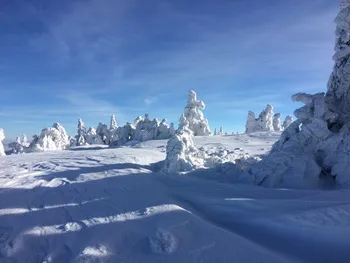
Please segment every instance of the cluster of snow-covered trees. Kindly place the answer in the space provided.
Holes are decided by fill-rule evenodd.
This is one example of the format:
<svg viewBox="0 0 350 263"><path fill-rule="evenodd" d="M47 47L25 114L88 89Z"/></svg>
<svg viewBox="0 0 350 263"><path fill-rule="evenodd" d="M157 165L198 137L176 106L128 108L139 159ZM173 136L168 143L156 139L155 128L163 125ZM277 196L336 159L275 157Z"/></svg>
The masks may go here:
<svg viewBox="0 0 350 263"><path fill-rule="evenodd" d="M285 122L281 123L281 114L279 113L274 114L272 105L268 104L264 110L260 113L258 118L255 117L255 113L251 111L248 112L248 115L246 123L246 133L249 133L261 131L282 131L288 127L292 122L293 120L292 116L287 116L284 121Z"/></svg>

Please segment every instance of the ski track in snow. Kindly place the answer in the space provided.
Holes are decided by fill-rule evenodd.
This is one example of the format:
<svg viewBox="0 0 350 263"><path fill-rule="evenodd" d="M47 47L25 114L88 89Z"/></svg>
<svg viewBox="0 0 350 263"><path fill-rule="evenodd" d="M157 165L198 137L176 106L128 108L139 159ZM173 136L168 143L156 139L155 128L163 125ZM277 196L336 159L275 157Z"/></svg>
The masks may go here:
<svg viewBox="0 0 350 263"><path fill-rule="evenodd" d="M258 263L305 262L347 262L350 257L350 190L325 191L313 190L268 189L247 185L225 184L188 175L182 176L166 175L152 171L153 164L165 159L164 147L167 141L150 141L117 149L94 148L82 147L70 151L38 153L4 157L0 159L0 262L136 262L254 262ZM241 148L253 155L261 155L267 152L279 134L256 133L252 135L195 137L196 146L212 151L224 147L230 150Z"/></svg>

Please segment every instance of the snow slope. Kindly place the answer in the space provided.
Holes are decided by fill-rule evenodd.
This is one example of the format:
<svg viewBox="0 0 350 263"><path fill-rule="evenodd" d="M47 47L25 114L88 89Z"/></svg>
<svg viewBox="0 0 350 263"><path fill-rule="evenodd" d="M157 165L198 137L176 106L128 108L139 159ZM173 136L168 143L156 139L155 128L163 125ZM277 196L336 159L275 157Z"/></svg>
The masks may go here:
<svg viewBox="0 0 350 263"><path fill-rule="evenodd" d="M165 159L165 141L151 141L114 149L82 147L68 151L7 156L0 159L0 262L143 262L254 262L258 263L307 262L347 262L350 257L350 206L348 190L326 191L310 191L279 189L268 189L248 185L226 184L200 178L198 171L184 176L172 176L156 172L153 164ZM249 136L244 135L196 137L196 146L214 150L224 147L231 149L244 148L252 154L259 155L270 149L279 134L260 133Z"/></svg>

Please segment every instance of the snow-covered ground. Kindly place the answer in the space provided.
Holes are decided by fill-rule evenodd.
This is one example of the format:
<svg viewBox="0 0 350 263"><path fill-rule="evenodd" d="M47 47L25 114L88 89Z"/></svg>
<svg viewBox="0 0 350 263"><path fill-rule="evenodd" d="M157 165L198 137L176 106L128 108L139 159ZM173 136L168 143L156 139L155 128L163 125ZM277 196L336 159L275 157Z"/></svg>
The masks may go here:
<svg viewBox="0 0 350 263"><path fill-rule="evenodd" d="M151 262L236 262L249 263L316 262L350 262L350 190L338 190L332 191L312 190L268 189L256 186L222 183L201 178L201 171L180 176L161 174L155 164L165 159L166 140L145 142L115 149L94 146L74 149L69 151L51 152L6 156L0 159L0 262L133 262L137 263ZM254 155L265 154L278 137L279 133L258 133L250 135L195 137L196 147L203 147L208 151L226 149L247 152ZM202 174L212 172L208 170Z"/></svg>

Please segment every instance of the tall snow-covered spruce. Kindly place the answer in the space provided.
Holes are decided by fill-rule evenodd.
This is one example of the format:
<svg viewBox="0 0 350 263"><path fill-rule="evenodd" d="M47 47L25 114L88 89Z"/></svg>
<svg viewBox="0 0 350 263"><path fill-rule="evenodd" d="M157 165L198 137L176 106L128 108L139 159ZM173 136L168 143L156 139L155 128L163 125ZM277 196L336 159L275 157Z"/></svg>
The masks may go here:
<svg viewBox="0 0 350 263"><path fill-rule="evenodd" d="M271 153L258 164L250 169L250 178L257 184L273 187L277 186L296 187L312 187L325 186L329 187L336 184L342 187L350 187L350 143L350 24L350 0L345 0L342 5L339 13L335 20L337 26L336 33L335 54L333 58L335 62L333 70L328 83L327 95L320 93L312 95L304 93L299 93L292 96L293 100L306 104L293 113L297 119L286 128L279 139L272 148Z"/></svg>
<svg viewBox="0 0 350 263"><path fill-rule="evenodd" d="M113 130L117 128L117 124L115 115L114 114L111 116L110 125L110 130Z"/></svg>
<svg viewBox="0 0 350 263"><path fill-rule="evenodd" d="M82 119L79 119L78 122L78 127L76 139L77 146L81 146L86 144L86 130L84 122L83 123Z"/></svg>
<svg viewBox="0 0 350 263"><path fill-rule="evenodd" d="M184 116L189 123L189 129L193 132L194 136L207 136L211 134L209 126L208 120L204 118L204 113L201 111L205 109L205 105L203 101L197 100L197 95L195 91L191 90L190 89L187 104L184 111Z"/></svg>
<svg viewBox="0 0 350 263"><path fill-rule="evenodd" d="M2 142L5 138L4 130L2 129L0 129L0 156L4 156L6 155L5 152L4 147Z"/></svg>

